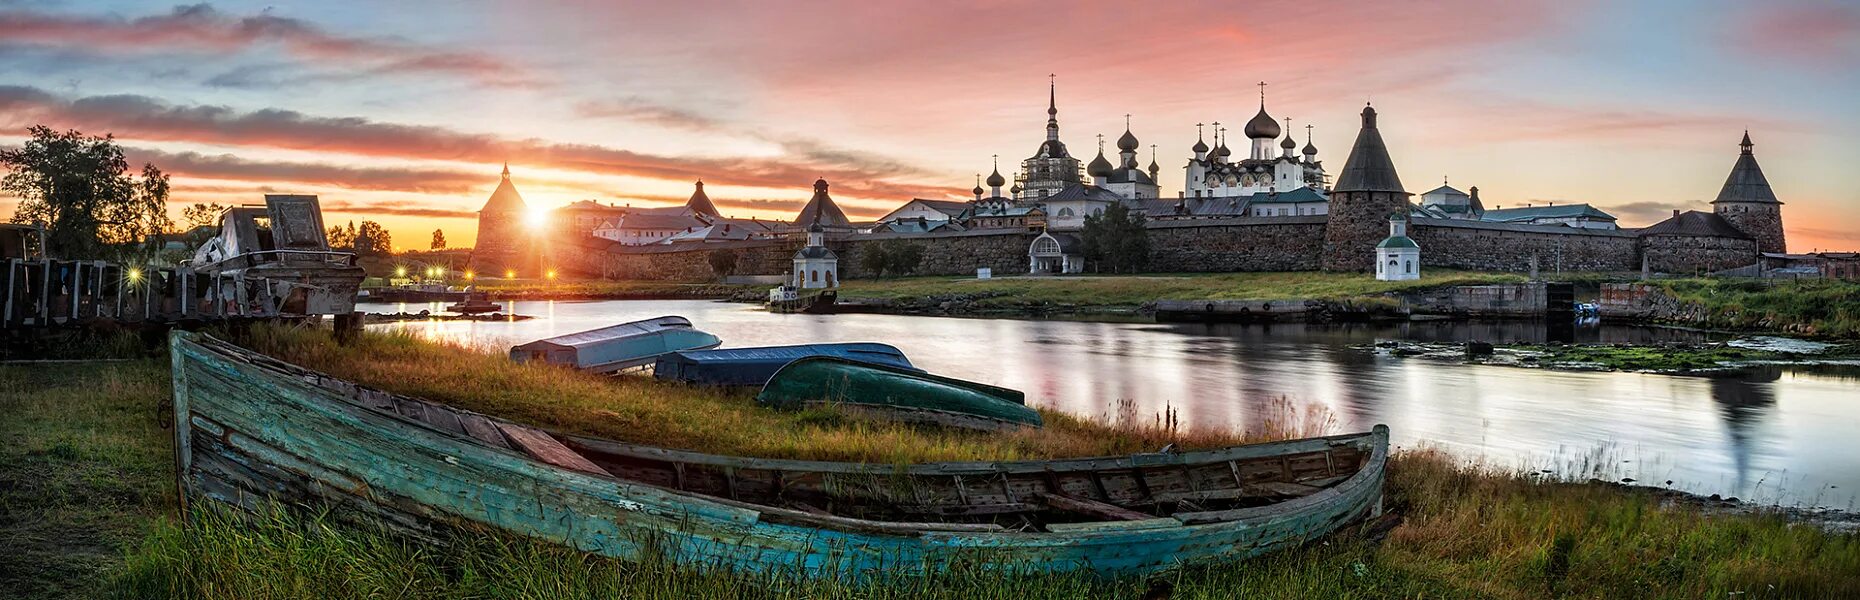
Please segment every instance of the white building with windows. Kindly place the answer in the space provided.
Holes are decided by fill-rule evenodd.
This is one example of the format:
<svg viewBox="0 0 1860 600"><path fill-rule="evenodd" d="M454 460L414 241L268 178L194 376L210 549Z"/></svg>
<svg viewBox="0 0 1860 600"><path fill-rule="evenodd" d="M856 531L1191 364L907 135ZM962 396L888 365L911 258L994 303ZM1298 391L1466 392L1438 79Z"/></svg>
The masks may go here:
<svg viewBox="0 0 1860 600"><path fill-rule="evenodd" d="M816 222L809 225L807 232L808 244L794 255L791 282L794 287L804 289L833 288L838 286L837 255L824 245L825 229L820 223Z"/></svg>
<svg viewBox="0 0 1860 600"><path fill-rule="evenodd" d="M1029 249L1029 271L1033 274L1066 274L1082 272L1085 264L1082 240L1071 234L1046 232L1035 238Z"/></svg>
<svg viewBox="0 0 1860 600"><path fill-rule="evenodd" d="M1243 132L1250 141L1246 158L1232 160L1233 151L1228 147L1224 128L1215 123L1216 145L1211 148L1200 137L1192 148L1193 156L1185 167L1186 175L1182 198L1223 198L1249 196L1272 192L1284 193L1301 187L1324 190L1328 184L1322 163L1317 158L1317 150L1311 140L1310 125L1306 126L1308 139L1301 151L1294 139L1289 118L1283 127L1265 109L1263 81L1259 111L1246 125Z"/></svg>
<svg viewBox="0 0 1860 600"><path fill-rule="evenodd" d="M1408 222L1406 215L1399 212L1389 216L1390 235L1376 246L1376 279L1386 281L1404 281L1420 279L1420 249L1417 243L1405 235Z"/></svg>

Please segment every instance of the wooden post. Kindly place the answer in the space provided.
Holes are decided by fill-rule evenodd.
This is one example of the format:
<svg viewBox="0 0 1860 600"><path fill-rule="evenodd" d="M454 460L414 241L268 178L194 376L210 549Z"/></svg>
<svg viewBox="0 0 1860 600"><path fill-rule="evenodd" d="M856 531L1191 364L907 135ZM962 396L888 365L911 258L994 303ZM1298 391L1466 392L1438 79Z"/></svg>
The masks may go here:
<svg viewBox="0 0 1860 600"><path fill-rule="evenodd" d="M337 341L343 344L348 344L358 338L364 322L364 312L352 312L351 313L334 315L334 334Z"/></svg>

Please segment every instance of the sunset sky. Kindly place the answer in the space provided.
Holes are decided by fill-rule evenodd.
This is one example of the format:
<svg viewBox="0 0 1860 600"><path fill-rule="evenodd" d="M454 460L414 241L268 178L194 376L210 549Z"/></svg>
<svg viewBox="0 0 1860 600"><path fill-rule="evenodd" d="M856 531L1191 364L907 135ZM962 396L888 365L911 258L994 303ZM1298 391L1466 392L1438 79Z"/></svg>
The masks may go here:
<svg viewBox="0 0 1860 600"><path fill-rule="evenodd" d="M791 219L818 176L832 180L834 196L854 218L877 216L912 197L963 198L997 153L1006 175L1043 140L1048 74L1056 74L1062 138L1084 160L1094 153L1096 133L1115 139L1129 113L1147 165L1155 143L1166 197L1178 193L1198 122L1242 123L1258 109L1257 81L1265 80L1270 114L1315 126L1315 143L1333 175L1342 165L1365 101L1373 101L1400 175L1411 192L1477 185L1487 206L1588 201L1618 215L1624 227L1651 225L1677 208L1706 209L1733 164L1745 128L1784 208L1791 251L1860 247L1860 3L1691 1L1613 3L1564 1L1091 3L1015 2L741 2L541 3L340 1L200 4L0 0L0 144L18 144L30 124L117 135L133 156L174 174L174 212L192 202L259 202L264 192L318 193L330 223L373 219L389 227L398 246L423 248L436 227L456 246L472 243L475 212L494 188L504 160L531 206L552 207L583 199L647 206L681 202L699 177L725 214ZM0 215L11 215L14 200L0 199Z"/></svg>

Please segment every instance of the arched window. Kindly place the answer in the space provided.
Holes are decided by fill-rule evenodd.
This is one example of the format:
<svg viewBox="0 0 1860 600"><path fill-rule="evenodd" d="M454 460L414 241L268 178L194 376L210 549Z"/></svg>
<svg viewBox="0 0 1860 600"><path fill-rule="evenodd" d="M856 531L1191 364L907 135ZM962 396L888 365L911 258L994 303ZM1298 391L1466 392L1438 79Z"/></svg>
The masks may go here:
<svg viewBox="0 0 1860 600"><path fill-rule="evenodd" d="M1413 266L1412 261L1404 261L1405 273L1413 273Z"/></svg>
<svg viewBox="0 0 1860 600"><path fill-rule="evenodd" d="M1391 271L1397 267L1397 260L1391 259L1388 263L1387 267Z"/></svg>
<svg viewBox="0 0 1860 600"><path fill-rule="evenodd" d="M809 273L810 281L819 282L819 271L815 270L810 270Z"/></svg>
<svg viewBox="0 0 1860 600"><path fill-rule="evenodd" d="M1058 214L1059 217L1064 218L1073 216L1074 212L1068 207L1066 208L1062 208Z"/></svg>
<svg viewBox="0 0 1860 600"><path fill-rule="evenodd" d="M1036 240L1034 244L1034 254L1060 254L1060 249L1058 244L1055 239L1048 237L1043 237Z"/></svg>
<svg viewBox="0 0 1860 600"><path fill-rule="evenodd" d="M1379 274L1386 272L1383 266L1383 265L1378 262L1377 265L1377 269Z"/></svg>

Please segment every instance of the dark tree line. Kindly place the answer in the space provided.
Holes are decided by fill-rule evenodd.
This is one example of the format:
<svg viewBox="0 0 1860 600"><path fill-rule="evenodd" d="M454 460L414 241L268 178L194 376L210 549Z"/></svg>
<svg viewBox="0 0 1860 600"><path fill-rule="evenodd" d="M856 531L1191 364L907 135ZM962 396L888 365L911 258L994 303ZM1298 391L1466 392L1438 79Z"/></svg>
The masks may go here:
<svg viewBox="0 0 1860 600"><path fill-rule="evenodd" d="M1086 216L1080 236L1088 267L1097 272L1128 273L1140 272L1147 264L1150 251L1150 243L1144 215L1132 211L1122 202L1113 203L1102 212Z"/></svg>
<svg viewBox="0 0 1860 600"><path fill-rule="evenodd" d="M0 180L0 189L21 199L11 221L43 227L47 255L73 259L101 259L135 262L149 260L160 248L160 235L173 227L166 208L169 192L169 177L151 164L143 164L139 178L129 174L130 166L113 136L87 136L75 130L58 132L40 124L29 129L31 138L17 149L0 150L0 165L8 171Z"/></svg>

